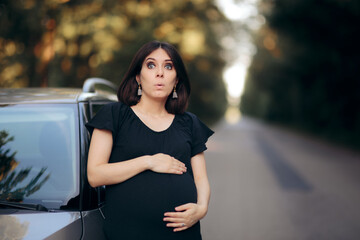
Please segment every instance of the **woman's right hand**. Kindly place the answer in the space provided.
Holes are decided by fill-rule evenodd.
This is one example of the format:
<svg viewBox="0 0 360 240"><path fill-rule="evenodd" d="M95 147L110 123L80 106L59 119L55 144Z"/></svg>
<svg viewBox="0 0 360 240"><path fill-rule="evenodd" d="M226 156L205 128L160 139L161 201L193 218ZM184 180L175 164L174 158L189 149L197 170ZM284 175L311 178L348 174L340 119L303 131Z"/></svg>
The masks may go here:
<svg viewBox="0 0 360 240"><path fill-rule="evenodd" d="M150 156L148 163L149 165L149 170L160 173L181 174L182 174L187 171L185 164L171 156L166 154L160 153Z"/></svg>

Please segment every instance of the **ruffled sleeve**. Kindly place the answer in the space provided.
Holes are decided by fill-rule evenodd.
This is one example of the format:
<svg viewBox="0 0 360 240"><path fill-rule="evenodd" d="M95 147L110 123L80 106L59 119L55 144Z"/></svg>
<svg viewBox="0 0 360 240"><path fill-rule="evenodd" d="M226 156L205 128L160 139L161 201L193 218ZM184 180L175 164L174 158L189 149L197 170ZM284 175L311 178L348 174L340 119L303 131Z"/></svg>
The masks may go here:
<svg viewBox="0 0 360 240"><path fill-rule="evenodd" d="M209 128L195 115L191 113L187 112L191 119L192 124L191 129L192 140L191 153L191 157L192 157L206 150L207 149L206 144L206 143L208 139L214 132Z"/></svg>
<svg viewBox="0 0 360 240"><path fill-rule="evenodd" d="M120 123L121 125L121 109L123 108L123 104L119 102L113 102L115 103L110 103L103 106L97 113L89 122L85 124L86 127L92 136L93 131L95 128L99 129L108 130L112 132L114 139L118 129Z"/></svg>

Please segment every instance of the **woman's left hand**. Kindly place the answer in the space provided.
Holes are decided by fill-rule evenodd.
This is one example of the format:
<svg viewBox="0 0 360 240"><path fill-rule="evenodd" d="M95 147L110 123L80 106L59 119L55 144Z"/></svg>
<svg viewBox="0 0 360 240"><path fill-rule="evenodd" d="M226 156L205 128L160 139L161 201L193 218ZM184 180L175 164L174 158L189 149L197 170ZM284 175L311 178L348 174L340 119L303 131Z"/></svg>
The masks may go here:
<svg viewBox="0 0 360 240"><path fill-rule="evenodd" d="M203 206L198 204L193 203L189 203L177 207L175 208L176 212L167 212L163 215L165 216L163 220L168 223L165 225L168 227L172 227L174 228L174 232L181 231L185 230L191 227L195 224L206 215L207 211L207 206Z"/></svg>

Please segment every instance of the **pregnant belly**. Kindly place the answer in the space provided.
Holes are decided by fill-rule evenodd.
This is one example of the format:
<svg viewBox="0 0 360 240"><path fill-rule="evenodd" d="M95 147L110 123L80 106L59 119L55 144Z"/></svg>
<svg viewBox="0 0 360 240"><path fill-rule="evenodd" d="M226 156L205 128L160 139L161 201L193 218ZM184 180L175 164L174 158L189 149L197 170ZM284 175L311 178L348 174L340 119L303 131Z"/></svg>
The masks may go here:
<svg viewBox="0 0 360 240"><path fill-rule="evenodd" d="M110 186L107 186L106 200L107 204L108 214L114 216L122 216L129 220L136 215L138 217L134 220L139 221L139 217L145 221L157 219L162 219L164 212L173 211L176 206L191 202L196 203L197 199L197 193L193 178L188 172L181 175L155 173L151 171L146 171L122 183Z"/></svg>

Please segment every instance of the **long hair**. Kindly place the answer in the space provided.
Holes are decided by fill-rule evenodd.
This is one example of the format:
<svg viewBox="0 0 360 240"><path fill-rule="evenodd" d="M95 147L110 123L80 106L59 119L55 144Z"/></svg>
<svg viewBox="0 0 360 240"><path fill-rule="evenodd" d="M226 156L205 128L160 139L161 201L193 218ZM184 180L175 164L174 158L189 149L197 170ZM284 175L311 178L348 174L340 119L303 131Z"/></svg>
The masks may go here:
<svg viewBox="0 0 360 240"><path fill-rule="evenodd" d="M141 96L137 95L138 84L136 80L136 76L140 74L144 60L149 55L154 51L160 48L164 50L168 54L172 61L176 72L178 82L176 88L178 98L173 99L171 93L168 98L165 105L167 112L174 114L184 113L187 107L191 89L189 80L188 75L186 70L182 59L175 47L168 43L164 42L155 41L151 41L142 46L138 51L133 58L131 63L126 73L123 78L118 90L117 95L119 101L130 106L136 105L139 101Z"/></svg>

